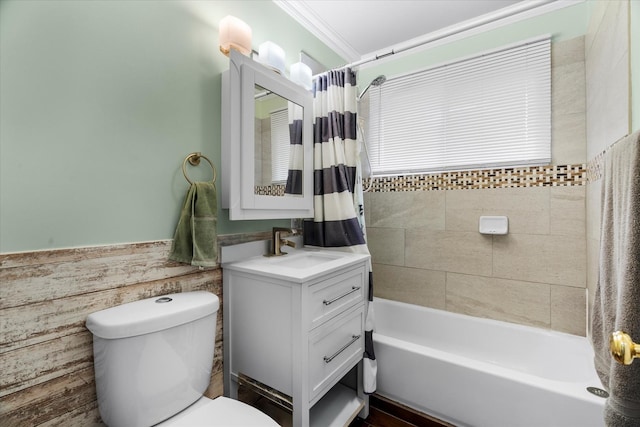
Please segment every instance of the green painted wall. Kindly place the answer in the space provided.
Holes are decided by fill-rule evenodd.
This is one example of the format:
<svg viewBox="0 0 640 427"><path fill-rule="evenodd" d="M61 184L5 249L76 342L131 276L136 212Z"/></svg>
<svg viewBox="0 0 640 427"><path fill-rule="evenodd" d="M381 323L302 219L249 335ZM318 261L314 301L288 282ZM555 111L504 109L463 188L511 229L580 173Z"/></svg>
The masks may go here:
<svg viewBox="0 0 640 427"><path fill-rule="evenodd" d="M232 13L252 26L254 48L267 39L279 44L286 50L288 65L298 60L298 51L302 49L329 67L340 66L344 61L270 1L57 1L1 0L0 13L0 252L9 252L167 239L172 237L188 185L181 172L182 161L189 152L201 151L220 168L220 108L221 73L228 68L228 59L218 51L218 25L220 18ZM267 230L283 221L229 221L227 211L219 211L219 234ZM188 170L192 179L209 179L211 173L206 165Z"/></svg>
<svg viewBox="0 0 640 427"><path fill-rule="evenodd" d="M0 224L0 252L8 252L155 240L171 238L188 185L181 172L182 159L190 152L202 151L220 168L220 103L221 73L228 68L228 59L218 52L217 26L220 19L231 13L252 26L254 48L267 39L280 44L287 53L287 66L297 61L297 52L302 49L329 67L341 66L346 62L270 1L122 1L0 0ZM397 75L548 32L558 41L585 34L587 5L582 3L551 13L379 64L365 66L360 72L360 82L367 82L379 74ZM289 221L229 221L227 211L219 211L220 234L266 230ZM187 170L193 179L208 179L210 171L204 166ZM640 96L634 96L634 128L640 127ZM632 1L632 20L638 21L638 3ZM640 69L638 54L633 56L634 71ZM639 73L634 72L634 90L637 95ZM637 24L631 31L638 37Z"/></svg>
<svg viewBox="0 0 640 427"><path fill-rule="evenodd" d="M359 72L359 86L363 88L378 75L383 74L389 78L413 71L419 70L467 56L544 34L551 34L553 41L565 40L584 35L586 31L587 15L587 3L579 3L572 6L534 17L445 44L428 48L424 48L414 53L401 53L396 57L385 60L364 65Z"/></svg>

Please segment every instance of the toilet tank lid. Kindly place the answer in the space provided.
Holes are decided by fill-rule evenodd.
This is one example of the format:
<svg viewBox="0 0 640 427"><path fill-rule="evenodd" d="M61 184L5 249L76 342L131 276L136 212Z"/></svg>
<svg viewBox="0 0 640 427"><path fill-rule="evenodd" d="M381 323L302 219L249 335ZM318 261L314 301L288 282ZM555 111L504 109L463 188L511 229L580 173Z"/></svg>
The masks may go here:
<svg viewBox="0 0 640 427"><path fill-rule="evenodd" d="M86 321L86 327L96 336L107 339L114 339L130 337L156 332L200 319L216 312L219 308L219 300L217 296L209 292L203 291L195 291L165 295L127 303L90 314Z"/></svg>

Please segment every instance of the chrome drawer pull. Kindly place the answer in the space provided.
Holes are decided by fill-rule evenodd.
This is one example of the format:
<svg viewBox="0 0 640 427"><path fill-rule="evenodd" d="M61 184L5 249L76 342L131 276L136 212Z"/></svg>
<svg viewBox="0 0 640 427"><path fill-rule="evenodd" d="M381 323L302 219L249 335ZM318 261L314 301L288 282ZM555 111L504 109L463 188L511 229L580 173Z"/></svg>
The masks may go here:
<svg viewBox="0 0 640 427"><path fill-rule="evenodd" d="M360 288L359 286L352 286L351 290L341 295L330 300L325 300L324 299L323 304L328 306L329 305L353 293L361 289Z"/></svg>
<svg viewBox="0 0 640 427"><path fill-rule="evenodd" d="M341 353L346 350L349 346L356 342L361 336L362 335L352 335L352 337L351 341L346 344L330 357L324 356L324 360L327 364L329 363Z"/></svg>

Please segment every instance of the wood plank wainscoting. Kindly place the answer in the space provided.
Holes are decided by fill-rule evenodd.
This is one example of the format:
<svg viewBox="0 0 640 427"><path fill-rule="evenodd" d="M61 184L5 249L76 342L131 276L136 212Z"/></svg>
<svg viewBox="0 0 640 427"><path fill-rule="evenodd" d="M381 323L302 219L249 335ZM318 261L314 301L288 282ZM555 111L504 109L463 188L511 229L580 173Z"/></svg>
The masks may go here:
<svg viewBox="0 0 640 427"><path fill-rule="evenodd" d="M0 426L10 426L63 425L68 427L102 425L97 408L93 368L92 337L84 323L89 313L124 303L159 295L196 290L207 290L219 296L222 302L222 276L220 267L200 270L196 267L167 261L171 240L152 242L4 254L0 254ZM218 315L215 356L211 384L205 395L212 398L222 394L222 305ZM218 241L221 246L271 238L268 232L237 235L220 235Z"/></svg>

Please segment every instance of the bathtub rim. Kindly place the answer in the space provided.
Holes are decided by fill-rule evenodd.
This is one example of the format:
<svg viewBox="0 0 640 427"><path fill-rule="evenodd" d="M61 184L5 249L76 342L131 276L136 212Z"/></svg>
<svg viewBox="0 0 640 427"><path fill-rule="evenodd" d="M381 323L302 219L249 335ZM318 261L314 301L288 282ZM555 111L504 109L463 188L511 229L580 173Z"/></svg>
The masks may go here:
<svg viewBox="0 0 640 427"><path fill-rule="evenodd" d="M493 319L486 317L482 317L425 306L378 297L374 297L373 302L374 310L377 302L387 303L391 305L405 306L409 306L413 309L434 313L447 317L453 317L464 318L483 324L492 325L496 325L510 329L517 330L521 330L534 331L543 335L560 337L572 340L582 341L589 338L586 336L578 335L543 327L521 324L506 320Z"/></svg>

